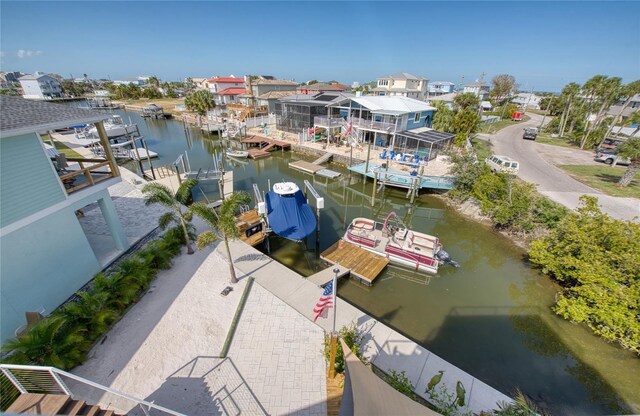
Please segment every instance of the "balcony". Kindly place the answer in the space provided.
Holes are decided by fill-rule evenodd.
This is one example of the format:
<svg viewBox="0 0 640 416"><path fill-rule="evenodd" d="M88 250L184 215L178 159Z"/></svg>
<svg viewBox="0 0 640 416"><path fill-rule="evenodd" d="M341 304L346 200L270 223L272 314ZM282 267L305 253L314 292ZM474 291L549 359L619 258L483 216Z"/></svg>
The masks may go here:
<svg viewBox="0 0 640 416"><path fill-rule="evenodd" d="M78 158L68 158L57 156L53 161L60 180L68 195L119 175L114 167L116 162L106 159Z"/></svg>
<svg viewBox="0 0 640 416"><path fill-rule="evenodd" d="M348 123L352 123L353 126L362 129L376 131L386 133L394 133L396 130L396 124L394 123L380 121L370 120L359 118L353 117L348 120Z"/></svg>
<svg viewBox="0 0 640 416"><path fill-rule="evenodd" d="M321 116L319 117L314 117L314 127L320 127L329 129L332 128L338 128L346 125L346 121L341 117L331 117Z"/></svg>

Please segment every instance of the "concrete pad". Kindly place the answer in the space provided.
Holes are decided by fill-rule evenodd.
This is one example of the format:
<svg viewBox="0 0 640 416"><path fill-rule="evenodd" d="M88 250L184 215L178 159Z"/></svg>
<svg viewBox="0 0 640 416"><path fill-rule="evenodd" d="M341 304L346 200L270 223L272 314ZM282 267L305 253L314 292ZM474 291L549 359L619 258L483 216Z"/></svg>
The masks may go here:
<svg viewBox="0 0 640 416"><path fill-rule="evenodd" d="M393 331L384 343L382 343L377 356L372 360L375 366L388 373L392 370L399 372L405 371L405 375L414 386L416 386L423 369L424 365L431 353L407 338Z"/></svg>
<svg viewBox="0 0 640 416"><path fill-rule="evenodd" d="M430 400L430 394L425 392L427 386L431 379L440 371L444 371L441 381L434 390L439 391L440 386L445 386L449 394L456 395L456 387L457 381L461 381L466 391L466 406L463 410L469 410L468 404L471 397L471 388L475 380L472 376L461 370L457 367L447 362L435 354L431 353L426 361L416 385L415 392L427 400ZM473 408L474 411L484 410L488 410L486 407L481 409ZM492 393L486 391L483 393Z"/></svg>
<svg viewBox="0 0 640 416"><path fill-rule="evenodd" d="M392 329L369 316L365 315L358 321L358 328L363 331L364 335L363 340L363 355L371 363L375 364L375 360L380 354L383 348L383 346L391 335L393 331Z"/></svg>

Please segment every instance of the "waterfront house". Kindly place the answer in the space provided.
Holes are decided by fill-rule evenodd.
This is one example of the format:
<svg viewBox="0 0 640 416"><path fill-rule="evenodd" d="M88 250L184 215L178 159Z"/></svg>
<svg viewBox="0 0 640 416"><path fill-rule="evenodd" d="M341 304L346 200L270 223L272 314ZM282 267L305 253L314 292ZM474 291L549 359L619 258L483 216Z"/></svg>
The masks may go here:
<svg viewBox="0 0 640 416"><path fill-rule="evenodd" d="M258 97L269 92L274 91L290 91L295 92L298 87L298 83L294 81L283 80L267 79L259 79L255 80L248 80L247 83L248 92L250 92L254 97Z"/></svg>
<svg viewBox="0 0 640 416"><path fill-rule="evenodd" d="M427 86L428 97L430 97L453 93L455 90L455 84L451 82L447 81L438 81L434 82L429 82Z"/></svg>
<svg viewBox="0 0 640 416"><path fill-rule="evenodd" d="M378 78L376 87L373 90L373 95L384 96L402 96L423 101L427 98L427 88L428 80L425 78L416 76L405 72L394 74Z"/></svg>
<svg viewBox="0 0 640 416"><path fill-rule="evenodd" d="M239 78L232 76L227 77L213 77L206 80L206 86L213 95L217 94L222 91L226 90L230 88L241 88L244 90L245 86L245 82L244 78Z"/></svg>
<svg viewBox="0 0 640 416"><path fill-rule="evenodd" d="M276 104L279 99L290 96L296 95L295 89L294 91L271 91L260 95L256 97L256 104L259 106L266 106L270 114L276 114Z"/></svg>
<svg viewBox="0 0 640 416"><path fill-rule="evenodd" d="M326 104L325 115L313 117L314 127L327 129L331 135L338 134L358 143L369 143L402 153L410 153L414 156L433 158L437 155L434 146L438 149L451 145L454 135L433 130L431 126L436 109L423 101L402 96L349 96L336 99Z"/></svg>
<svg viewBox="0 0 640 416"><path fill-rule="evenodd" d="M490 86L482 81L476 80L475 82L465 85L464 84L463 93L472 93L477 96L482 100L488 99L490 94Z"/></svg>
<svg viewBox="0 0 640 416"><path fill-rule="evenodd" d="M619 115L622 120L626 119L632 114L640 109L640 94L636 94L630 99L628 104L621 113L619 112L623 109L624 105L628 99L628 97L621 97L615 104L611 106L607 112L607 115L615 117ZM621 120L616 120L617 123Z"/></svg>
<svg viewBox="0 0 640 416"><path fill-rule="evenodd" d="M19 78L19 81L23 90L23 97L27 99L48 99L62 97L62 90L60 82L56 79L41 72L37 72L32 75L25 75Z"/></svg>
<svg viewBox="0 0 640 416"><path fill-rule="evenodd" d="M1 319L0 332L1 342L15 335L15 331L26 323L25 312L50 313L90 280L103 266L97 257L105 251L122 252L130 247L108 191L109 187L121 181L118 168L112 155L103 122L110 115L99 111L84 110L56 104L0 95L0 305ZM107 155L103 158L63 158L47 152L39 133L89 123L96 125L100 141ZM75 213L90 204L97 204L106 223L104 239L99 242L90 243Z"/></svg>
<svg viewBox="0 0 640 416"><path fill-rule="evenodd" d="M274 111L276 115L276 123L277 129L295 133L299 133L309 129L314 126L314 116L327 116L327 104L337 101L352 95L348 93L332 92L321 92L314 94L296 94L280 98L275 102ZM332 116L339 116L338 110L334 108Z"/></svg>
<svg viewBox="0 0 640 416"><path fill-rule="evenodd" d="M351 92L351 87L347 85L335 82L327 83L323 82L319 82L309 85L300 85L297 89L298 94L311 94L311 95L324 92L340 93L341 92Z"/></svg>

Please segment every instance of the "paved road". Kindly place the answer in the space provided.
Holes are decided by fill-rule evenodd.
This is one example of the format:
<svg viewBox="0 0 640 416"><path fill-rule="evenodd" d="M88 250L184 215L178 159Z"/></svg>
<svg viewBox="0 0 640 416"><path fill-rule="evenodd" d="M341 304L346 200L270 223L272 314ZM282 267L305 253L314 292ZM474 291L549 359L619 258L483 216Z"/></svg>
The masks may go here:
<svg viewBox="0 0 640 416"><path fill-rule="evenodd" d="M575 209L579 203L579 197L584 194L596 196L603 211L615 218L638 221L640 217L640 200L633 198L621 198L608 196L575 180L562 170L552 164L560 162L558 157L549 151L549 146L532 141L521 139L524 127L538 127L543 117L536 114L529 114L531 118L529 121L507 127L501 130L496 135L483 135L485 139L489 139L494 147L494 153L510 157L520 162L520 170L518 176L525 181L536 184L539 192L553 200L571 209ZM585 159L584 155L577 152L574 158Z"/></svg>

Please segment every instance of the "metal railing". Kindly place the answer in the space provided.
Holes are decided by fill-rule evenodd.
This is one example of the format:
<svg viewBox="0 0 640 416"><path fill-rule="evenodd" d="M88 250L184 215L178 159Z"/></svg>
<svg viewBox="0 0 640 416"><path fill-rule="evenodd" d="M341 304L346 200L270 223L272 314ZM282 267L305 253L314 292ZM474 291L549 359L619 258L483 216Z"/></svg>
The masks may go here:
<svg viewBox="0 0 640 416"><path fill-rule="evenodd" d="M135 416L165 415L184 416L183 414L129 395L53 367L4 364L0 364L0 380L3 388L2 401L2 410L6 409L11 403L5 403L5 397L14 398L23 393L56 394L62 394L70 396L73 400L80 400L100 406L104 410L113 410L119 413Z"/></svg>
<svg viewBox="0 0 640 416"><path fill-rule="evenodd" d="M341 117L337 117L315 116L314 119L314 125L320 127L330 128L334 128L346 126L346 121Z"/></svg>
<svg viewBox="0 0 640 416"><path fill-rule="evenodd" d="M346 121L351 124L355 127L383 132L388 133L392 133L396 131L396 124L387 122L371 120L364 119L355 117L351 117Z"/></svg>

